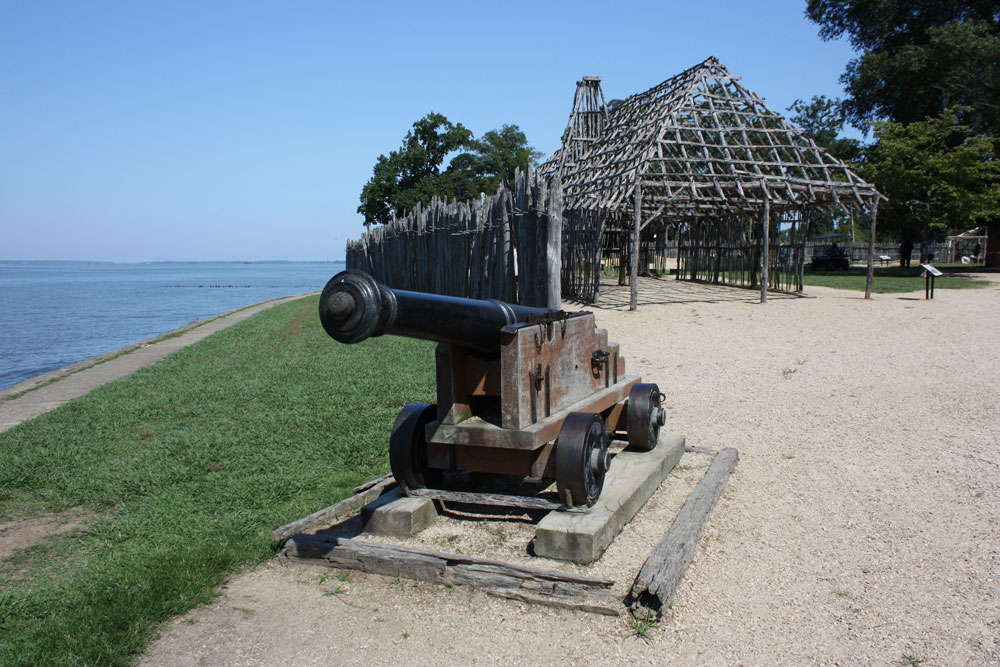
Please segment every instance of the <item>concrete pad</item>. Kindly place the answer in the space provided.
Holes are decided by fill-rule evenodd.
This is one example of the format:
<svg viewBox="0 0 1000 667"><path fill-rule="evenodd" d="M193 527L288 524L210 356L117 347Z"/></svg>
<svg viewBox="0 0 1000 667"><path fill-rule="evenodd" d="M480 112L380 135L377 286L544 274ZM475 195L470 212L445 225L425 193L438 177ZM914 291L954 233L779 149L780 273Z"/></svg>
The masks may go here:
<svg viewBox="0 0 1000 667"><path fill-rule="evenodd" d="M539 556L588 564L598 559L607 547L656 490L684 453L685 436L660 432L656 449L649 452L622 451L615 456L606 475L602 493L595 505L585 512L573 512L555 511L548 514L537 526L534 542L534 551Z"/></svg>
<svg viewBox="0 0 1000 667"><path fill-rule="evenodd" d="M412 537L431 525L438 516L433 500L429 498L405 497L398 487L361 508L361 513L365 533L379 536L403 538Z"/></svg>

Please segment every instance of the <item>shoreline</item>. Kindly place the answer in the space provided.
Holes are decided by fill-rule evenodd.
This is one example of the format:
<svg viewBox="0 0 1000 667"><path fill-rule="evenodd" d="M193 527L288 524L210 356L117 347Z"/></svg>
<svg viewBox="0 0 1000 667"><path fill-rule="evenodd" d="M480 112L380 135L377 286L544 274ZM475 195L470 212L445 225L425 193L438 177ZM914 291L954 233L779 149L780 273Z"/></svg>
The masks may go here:
<svg viewBox="0 0 1000 667"><path fill-rule="evenodd" d="M0 391L0 433L58 407L103 385L131 374L140 369L155 363L172 353L262 311L283 303L307 297L319 293L313 291L302 294L267 300L195 322L152 338L39 375Z"/></svg>
<svg viewBox="0 0 1000 667"><path fill-rule="evenodd" d="M265 300L191 322L185 325L113 350L44 372L0 390L0 401L12 400L10 397L32 391L74 374L88 369L147 346L159 343L166 339L182 335L188 331L251 308L274 302L306 297L312 294L319 294L317 290L301 294Z"/></svg>

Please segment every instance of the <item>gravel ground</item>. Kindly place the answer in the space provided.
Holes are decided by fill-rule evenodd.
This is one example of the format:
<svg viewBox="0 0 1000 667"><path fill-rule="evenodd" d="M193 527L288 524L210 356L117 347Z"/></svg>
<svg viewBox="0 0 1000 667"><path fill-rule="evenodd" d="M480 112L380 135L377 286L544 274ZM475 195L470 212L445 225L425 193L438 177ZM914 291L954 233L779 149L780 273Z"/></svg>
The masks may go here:
<svg viewBox="0 0 1000 667"><path fill-rule="evenodd" d="M641 283L639 311L627 312L627 291L607 285L596 319L621 346L630 373L658 383L667 396L668 430L686 435L688 446L738 448L742 458L712 516L673 604L645 641L635 637L629 621L520 604L463 588L447 588L276 560L230 581L216 602L169 623L140 665L402 664L670 664L675 665L870 664L1000 665L1000 415L996 379L1000 370L1000 279L995 285L981 290L939 291L932 302L919 293L880 295L867 302L857 293L810 287L807 298L774 296L763 306L747 291L664 280ZM598 562L587 568L537 559L543 565L614 577L622 594L711 460L704 454L689 453ZM523 518L444 517L412 542L439 549L524 561L532 527Z"/></svg>

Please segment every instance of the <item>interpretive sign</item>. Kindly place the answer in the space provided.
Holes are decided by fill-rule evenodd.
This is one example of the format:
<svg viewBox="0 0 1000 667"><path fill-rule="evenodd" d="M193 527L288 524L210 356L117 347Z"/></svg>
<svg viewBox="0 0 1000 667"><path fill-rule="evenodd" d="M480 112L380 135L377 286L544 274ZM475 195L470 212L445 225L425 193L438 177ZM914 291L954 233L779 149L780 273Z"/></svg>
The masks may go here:
<svg viewBox="0 0 1000 667"><path fill-rule="evenodd" d="M929 264L923 264L919 265L925 270L925 299L934 299L934 281L936 277L943 275L941 271Z"/></svg>

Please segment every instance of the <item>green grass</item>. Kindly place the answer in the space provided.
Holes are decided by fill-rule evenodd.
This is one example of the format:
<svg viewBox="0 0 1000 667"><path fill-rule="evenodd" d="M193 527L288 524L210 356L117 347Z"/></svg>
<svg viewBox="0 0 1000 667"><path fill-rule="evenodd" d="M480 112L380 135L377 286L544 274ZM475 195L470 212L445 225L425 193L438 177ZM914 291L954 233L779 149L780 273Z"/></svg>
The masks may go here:
<svg viewBox="0 0 1000 667"><path fill-rule="evenodd" d="M215 588L231 574L260 563L276 553L269 531L349 495L354 486L388 470L387 437L398 410L407 402L433 399L433 347L427 343L386 336L349 347L334 342L319 328L316 296L275 307L180 351L158 363L0 435L0 521L79 507L94 517L83 529L55 536L0 563L0 664L130 664L168 618L212 599Z"/></svg>
<svg viewBox="0 0 1000 667"><path fill-rule="evenodd" d="M873 282L873 292L882 294L921 291L925 289L925 280L921 270L912 268L906 273L898 267L876 267ZM812 271L807 269L804 274L804 282L806 286L818 286L859 291L865 291L867 276L867 267L855 267L848 270L832 271ZM962 289L986 287L993 284L989 281L957 277L946 274L937 278L935 282L935 291L942 289Z"/></svg>
<svg viewBox="0 0 1000 667"><path fill-rule="evenodd" d="M650 645L653 641L649 631L658 626L660 621L659 617L650 610L646 610L644 616L629 615L626 619L629 631L625 638L636 637L634 638L641 639Z"/></svg>
<svg viewBox="0 0 1000 667"><path fill-rule="evenodd" d="M0 397L4 401L17 399L30 392L63 380L78 373L108 362L135 351L143 346L151 345L182 336L193 329L213 322L227 315L236 313L253 307L258 304L252 304L235 310L182 327L142 343L137 343L127 346L120 351L69 372L64 375L58 376L33 386L26 390Z"/></svg>

